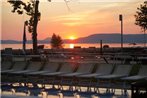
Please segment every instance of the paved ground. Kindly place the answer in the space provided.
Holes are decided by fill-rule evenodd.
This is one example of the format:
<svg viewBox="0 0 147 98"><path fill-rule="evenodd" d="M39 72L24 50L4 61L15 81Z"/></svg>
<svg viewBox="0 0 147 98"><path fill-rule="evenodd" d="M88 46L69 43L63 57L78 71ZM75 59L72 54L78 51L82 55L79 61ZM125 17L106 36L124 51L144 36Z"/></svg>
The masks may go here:
<svg viewBox="0 0 147 98"><path fill-rule="evenodd" d="M16 93L12 94L12 92L2 92L0 93L1 97L1 98L131 98L131 91L129 90L127 95L125 96L126 95L122 95L121 90L116 90L115 95L113 94L106 94L104 89L100 89L101 93L100 94L96 93L98 94L92 93L80 93L76 94L75 92L73 95L73 92L66 92L62 93L64 92L60 93L58 91L58 96L57 93L50 92L48 96L46 95L48 93L43 92L42 96L40 93L39 97L37 96L30 96L23 93ZM60 96L64 95L64 97L59 97L60 94Z"/></svg>
<svg viewBox="0 0 147 98"><path fill-rule="evenodd" d="M119 95L96 95L89 96L87 95L79 97L81 96L77 95L77 97L73 96L68 96L60 97L57 95L49 95L48 97L44 96L43 97L39 96L39 97L34 96L30 96L18 95L8 95L2 94L1 97L2 98L131 98L129 94L129 96Z"/></svg>

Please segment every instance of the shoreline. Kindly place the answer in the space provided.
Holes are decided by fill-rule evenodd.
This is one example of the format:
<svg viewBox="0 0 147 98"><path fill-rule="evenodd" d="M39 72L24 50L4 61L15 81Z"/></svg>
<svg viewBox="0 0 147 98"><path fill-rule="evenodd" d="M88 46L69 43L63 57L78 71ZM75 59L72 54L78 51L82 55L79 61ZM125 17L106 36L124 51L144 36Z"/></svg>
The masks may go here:
<svg viewBox="0 0 147 98"><path fill-rule="evenodd" d="M87 48L93 47L94 48L100 48L100 43L71 43L67 44L63 44L63 48L72 48L76 47ZM7 48L22 49L22 44L1 44L1 50ZM119 48L120 47L120 43L103 43L103 46L107 46L106 45L110 47L111 48ZM140 44L136 43L135 45L128 43L124 43L124 47L136 47L134 48L139 47L141 47L142 48L144 44L142 43ZM49 44L38 44L38 46L43 45L44 45L44 49L50 49L51 47L51 45ZM32 44L26 44L26 49L31 49L32 48Z"/></svg>
<svg viewBox="0 0 147 98"><path fill-rule="evenodd" d="M126 60L126 62L129 62L133 60L137 62L141 61L143 65L144 64L147 64L147 48L123 48L123 52L122 53L121 48L103 48L101 52L101 48L84 48L64 49L40 49L40 50L37 55L32 53L32 49L27 49L25 53L21 50L20 49L16 49L8 48L8 51L7 49L3 50L1 50L1 56L2 58L6 58L9 57L10 59L17 58L28 58L28 57L32 59L33 60L42 60L42 56L44 61L44 59L48 60L46 59L57 61L55 60L64 61L90 61L94 62L98 60L100 58L109 59L113 60L114 59L120 60L118 61Z"/></svg>
<svg viewBox="0 0 147 98"><path fill-rule="evenodd" d="M83 48L76 46L78 47L70 48L54 49L38 49L38 52L41 53L41 52L44 53L72 53L76 52L85 53L101 53L99 52L106 53L118 53L122 52L121 47L109 47L97 48L95 47ZM147 53L147 48L141 47L123 47L123 53L145 53L143 54ZM5 54L5 52L9 50L10 51L14 53L12 54L22 54L20 53L24 50L20 49L6 48L1 50L1 54ZM26 49L26 55L28 52L28 54L30 53L31 54L32 49Z"/></svg>

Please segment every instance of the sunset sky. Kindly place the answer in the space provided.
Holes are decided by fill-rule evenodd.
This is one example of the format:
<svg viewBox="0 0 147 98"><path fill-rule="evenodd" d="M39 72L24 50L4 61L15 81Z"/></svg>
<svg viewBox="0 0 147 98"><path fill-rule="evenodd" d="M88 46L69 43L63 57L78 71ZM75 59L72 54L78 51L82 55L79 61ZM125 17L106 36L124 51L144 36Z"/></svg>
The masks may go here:
<svg viewBox="0 0 147 98"><path fill-rule="evenodd" d="M72 39L80 37L84 37L92 34L107 33L119 33L120 31L120 27L119 14L122 14L124 17L124 34L141 33L140 27L139 27L134 24L135 20L134 16L136 11L140 4L144 2L146 0L121 0L124 2L120 2L120 0L71 0L71 2L68 2L69 10L68 9L64 1L65 0L54 0L54 2L48 2L45 0L41 1L39 6L39 10L41 13L41 20L39 21L38 28L38 39L42 40L48 37L51 37L53 33L58 34L64 39L72 38L70 39ZM6 2L8 0L6 0L2 2L2 17L1 21L2 25L2 39L4 40L13 39L18 40L22 40L23 28L23 22L29 18L25 15L19 15L15 13L11 13L12 8L10 4ZM27 32L27 39L31 39L31 34Z"/></svg>

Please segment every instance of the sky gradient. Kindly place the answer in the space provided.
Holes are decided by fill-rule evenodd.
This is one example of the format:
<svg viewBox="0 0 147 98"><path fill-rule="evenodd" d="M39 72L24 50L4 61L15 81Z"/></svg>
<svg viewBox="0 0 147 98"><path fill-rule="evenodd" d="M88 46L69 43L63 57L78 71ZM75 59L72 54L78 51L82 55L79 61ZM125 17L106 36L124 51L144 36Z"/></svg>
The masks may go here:
<svg viewBox="0 0 147 98"><path fill-rule="evenodd" d="M102 2L96 2L96 0L92 0L91 2L87 2L91 0L76 0L70 0L72 1L67 3L70 9L69 11L65 3L61 1L65 0L56 0L53 2L49 2L43 1L45 2L40 2L39 9L41 13L41 19L38 24L38 39L41 40L52 36L53 33L58 34L64 39L72 38L70 37L72 36L76 38L80 37L84 37L92 34L107 33L119 33L120 31L120 27L119 14L122 14L124 19L124 33L126 34L130 34L137 33L135 34L141 33L140 27L139 27L134 24L135 20L134 16L136 11L140 4L144 2L146 0L126 0L123 2L118 2L121 0L112 0L112 2L106 2L109 0L105 0ZM4 40L13 39L18 40L22 40L23 28L23 22L29 18L25 15L19 15L15 13L11 13L12 8L10 4L5 1L2 1L2 23L2 39ZM27 32L27 39L31 39L31 34Z"/></svg>

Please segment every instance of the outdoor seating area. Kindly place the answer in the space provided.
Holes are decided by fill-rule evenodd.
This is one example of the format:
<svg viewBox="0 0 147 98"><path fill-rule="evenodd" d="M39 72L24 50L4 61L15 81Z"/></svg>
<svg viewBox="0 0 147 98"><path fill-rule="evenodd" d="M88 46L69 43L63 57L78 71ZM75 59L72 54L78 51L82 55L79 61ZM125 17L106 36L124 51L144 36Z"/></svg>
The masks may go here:
<svg viewBox="0 0 147 98"><path fill-rule="evenodd" d="M92 93L99 94L102 92L98 89L102 88L106 90L104 91L107 93L115 94L115 89L119 89L124 93L122 94L127 94L127 90L131 90L131 83L134 81L146 80L147 78L147 65L142 65L140 64L139 70L136 75L131 75L132 71L132 70L135 65L131 64L111 64L113 63L108 64L99 62L97 62L77 61L64 61L60 62L56 61L42 60L38 61L22 59L22 61L12 60L6 60L2 61L1 69L2 79L1 85L2 91L12 91L12 89L16 91L17 92L24 92L28 94L28 92L32 93L33 95L37 95L43 92L50 94L51 92L56 94L60 91L65 92L63 93L68 92L72 93L79 92ZM85 90L82 89L84 86Z"/></svg>

